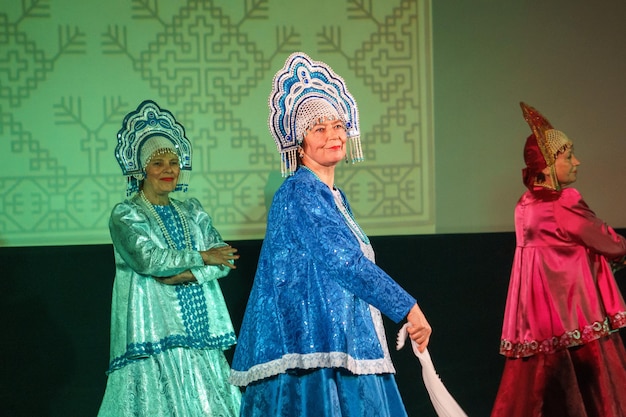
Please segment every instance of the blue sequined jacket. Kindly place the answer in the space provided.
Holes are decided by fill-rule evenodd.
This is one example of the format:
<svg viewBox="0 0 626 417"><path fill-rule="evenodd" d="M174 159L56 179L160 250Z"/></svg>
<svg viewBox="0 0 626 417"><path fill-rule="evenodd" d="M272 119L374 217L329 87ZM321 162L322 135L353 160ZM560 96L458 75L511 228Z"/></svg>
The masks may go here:
<svg viewBox="0 0 626 417"><path fill-rule="evenodd" d="M371 260L365 256L359 242L337 207L331 190L306 168L299 168L293 176L285 180L275 195L269 213L267 229L232 365L231 382L240 386L294 369L312 369L324 367L342 367L355 374L394 373L386 344L380 311L397 323L407 315L415 300Z"/></svg>
<svg viewBox="0 0 626 417"><path fill-rule="evenodd" d="M231 269L205 265L198 251L224 245L222 238L212 224L212 219L203 209L198 200L192 198L184 202L176 201L182 213L186 216L195 250L174 250L169 248L166 239L157 222L140 199L136 197L116 205L111 214L109 225L114 248L116 273L113 289L111 319L111 341L109 373L133 361L176 347L204 349L226 349L235 344L235 335L223 296L217 279L226 276ZM188 270L189 268L198 280L198 284L170 285L162 284L152 277L166 277Z"/></svg>

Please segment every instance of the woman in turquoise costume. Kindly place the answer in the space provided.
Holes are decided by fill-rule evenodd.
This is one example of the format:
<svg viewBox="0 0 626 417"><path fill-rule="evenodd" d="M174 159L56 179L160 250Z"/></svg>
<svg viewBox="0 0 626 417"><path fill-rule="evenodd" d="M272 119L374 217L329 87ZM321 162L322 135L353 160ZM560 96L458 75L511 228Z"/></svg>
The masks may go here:
<svg viewBox="0 0 626 417"><path fill-rule="evenodd" d="M106 389L98 416L139 416L162 417L235 416L239 414L241 396L239 389L228 382L229 367L223 352L235 344L235 335L218 281L233 269L237 250L224 242L197 199L179 201L169 197L172 191L186 191L191 167L192 148L183 128L170 113L151 101L144 101L137 109L126 116L119 132L115 154L124 174L128 177L128 199L113 208L109 224L115 254L116 272L112 297L110 362Z"/></svg>
<svg viewBox="0 0 626 417"><path fill-rule="evenodd" d="M270 109L269 126L282 157L282 172L287 178L276 193L269 211L267 229L232 365L231 382L244 388L241 416L359 416L407 416L397 386L384 332L381 312L397 323L408 318L410 336L425 350L432 330L414 299L375 264L373 251L368 238L356 222L345 195L334 184L335 166L346 158L347 146L353 162L363 159L359 140L357 107L343 80L324 63L313 61L304 53L298 52L290 56L281 70L275 75L269 101Z"/></svg>

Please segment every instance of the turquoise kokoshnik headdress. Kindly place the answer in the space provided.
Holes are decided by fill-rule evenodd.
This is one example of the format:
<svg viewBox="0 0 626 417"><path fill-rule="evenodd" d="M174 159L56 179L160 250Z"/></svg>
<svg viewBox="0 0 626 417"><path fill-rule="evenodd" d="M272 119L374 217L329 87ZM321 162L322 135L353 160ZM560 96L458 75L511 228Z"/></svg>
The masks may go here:
<svg viewBox="0 0 626 417"><path fill-rule="evenodd" d="M350 158L353 163L364 159L360 141L357 106L353 97L346 88L345 81L339 76L325 63L313 60L303 52L295 52L288 57L282 69L274 75L272 90L269 97L269 127L281 156L281 171L283 176L291 176L297 169L297 151L308 129L315 123L327 120L342 120L346 126Z"/></svg>
<svg viewBox="0 0 626 417"><path fill-rule="evenodd" d="M138 191L141 183L145 178L145 168L151 157L156 154L170 151L178 155L180 162L180 172L175 190L186 192L188 189L190 174L192 166L192 149L190 141L185 134L184 127L176 121L174 117L168 110L162 109L152 100L144 100L136 110L127 114L122 122L122 126L117 135L117 144L115 150L115 156L124 174L128 177L127 192L128 196Z"/></svg>

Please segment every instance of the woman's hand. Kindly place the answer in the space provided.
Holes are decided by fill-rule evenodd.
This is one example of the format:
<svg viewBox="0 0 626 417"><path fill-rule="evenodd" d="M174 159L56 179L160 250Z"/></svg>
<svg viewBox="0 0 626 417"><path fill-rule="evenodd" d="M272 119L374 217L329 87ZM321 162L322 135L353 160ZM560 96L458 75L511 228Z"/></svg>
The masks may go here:
<svg viewBox="0 0 626 417"><path fill-rule="evenodd" d="M237 267L232 263L228 261L240 259L240 255L237 255L238 250L229 245L225 245L227 246L215 247L205 251L199 251L205 264L206 265L225 266L231 269L235 269Z"/></svg>
<svg viewBox="0 0 626 417"><path fill-rule="evenodd" d="M176 275L168 277L153 277L158 281L164 284L171 285L175 285L184 283L189 282L197 282L196 278L190 270L185 271Z"/></svg>
<svg viewBox="0 0 626 417"><path fill-rule="evenodd" d="M407 329L410 338L418 344L418 350L423 353L428 344L432 330L429 324L421 310L417 304L415 304L408 313L407 320L410 324Z"/></svg>

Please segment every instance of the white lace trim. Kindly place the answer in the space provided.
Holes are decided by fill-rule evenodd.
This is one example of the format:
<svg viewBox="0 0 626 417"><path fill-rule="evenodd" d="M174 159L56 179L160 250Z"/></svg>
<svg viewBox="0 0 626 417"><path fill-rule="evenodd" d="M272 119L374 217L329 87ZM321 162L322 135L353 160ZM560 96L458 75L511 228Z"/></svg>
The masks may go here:
<svg viewBox="0 0 626 417"><path fill-rule="evenodd" d="M384 354L384 358L391 363L391 359L389 351L381 312L373 306L369 305L371 315L372 319L378 339ZM358 241L363 254L369 260L373 263L375 263L375 254L372 246L368 239L363 240L359 235L360 228L357 224L356 228L351 227L351 229ZM339 191L332 191L335 195L335 200L338 206L342 206ZM347 216L345 220L348 220Z"/></svg>
<svg viewBox="0 0 626 417"><path fill-rule="evenodd" d="M343 368L357 375L391 373L395 373L395 370L388 355L381 359L373 359L369 360L355 359L348 354L343 352L326 352L322 353L298 354L288 354L279 359L254 366L247 371L241 371L231 370L230 383L239 386L245 386L253 382L279 374L291 369Z"/></svg>
<svg viewBox="0 0 626 417"><path fill-rule="evenodd" d="M375 306L370 305L370 313L371 313L374 326L376 332L384 355L384 359L390 363L393 369L393 366L390 355L386 338L384 326L382 316L379 310L374 307ZM393 372L395 373L395 369Z"/></svg>

